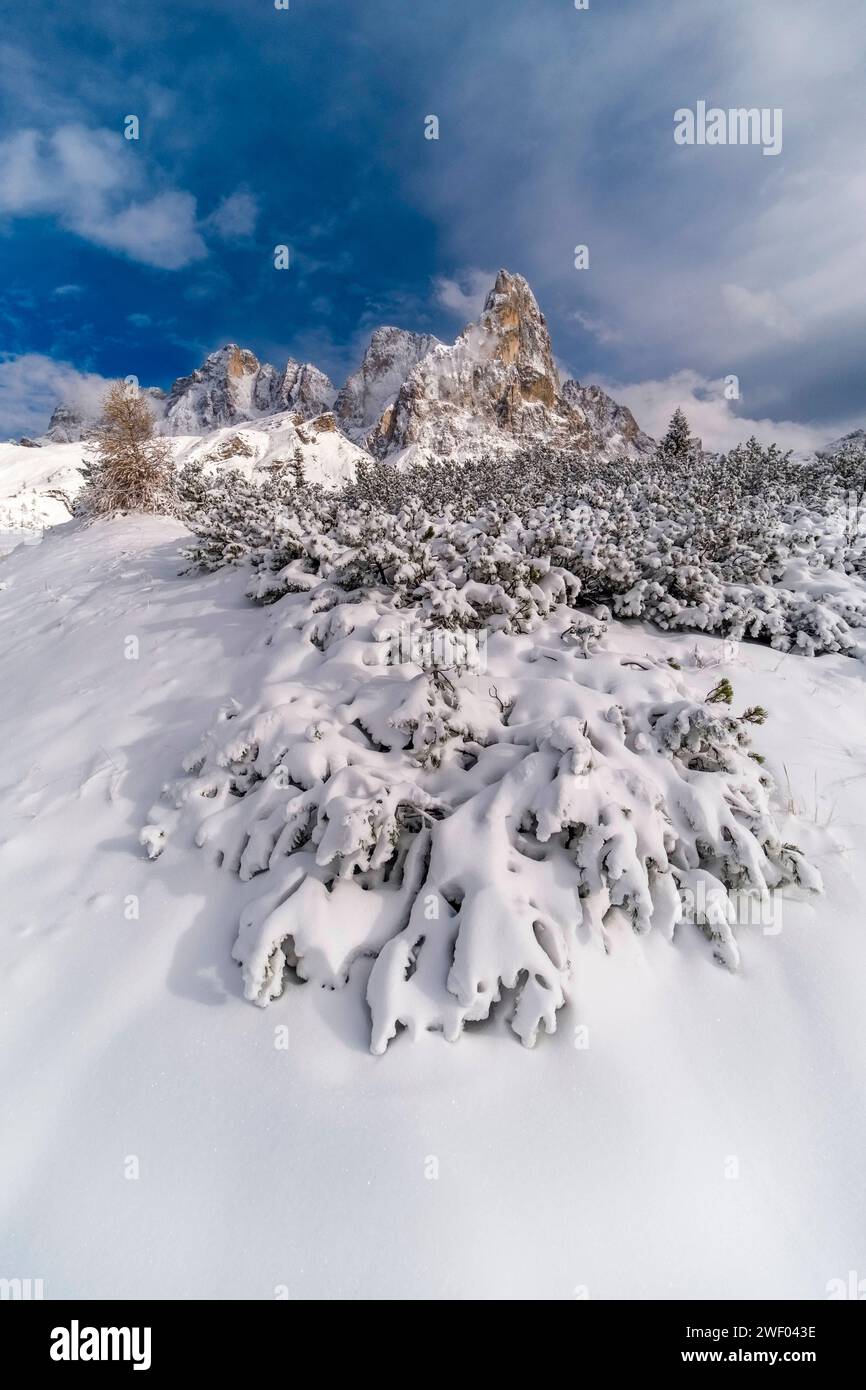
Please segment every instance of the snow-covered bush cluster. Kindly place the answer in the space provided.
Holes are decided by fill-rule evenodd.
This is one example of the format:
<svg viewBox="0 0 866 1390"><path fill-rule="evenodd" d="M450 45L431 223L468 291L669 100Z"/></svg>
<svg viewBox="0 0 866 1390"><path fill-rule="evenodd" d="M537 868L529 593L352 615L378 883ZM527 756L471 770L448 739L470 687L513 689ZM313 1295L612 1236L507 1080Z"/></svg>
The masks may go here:
<svg viewBox="0 0 866 1390"><path fill-rule="evenodd" d="M611 614L651 618L664 627L712 630L809 652L853 650L853 624L863 623L863 536L846 509L856 471L828 460L805 466L752 443L718 461L660 450L653 463L598 464L541 453L453 468L440 462L405 475L386 465L362 468L352 488L334 494L306 486L296 465L277 466L262 486L228 474L213 483L190 471L179 486L199 538L188 556L195 566L249 563L251 597L274 607L270 673L253 708L227 707L155 807L141 838L153 858L173 839L190 837L226 869L263 884L244 912L235 948L249 998L264 1005L282 993L288 972L331 988L344 984L357 957L374 957L368 984L373 1050L382 1051L399 1028L440 1031L452 1039L503 999L513 1029L527 1045L557 1024L581 943L654 927L671 939L681 921L697 924L724 965L737 965L734 901L745 892L763 900L787 883L818 890L818 875L777 829L769 777L749 741L765 710L736 710L726 678L695 700L685 676L662 658L626 659L606 650ZM428 643L394 641L406 632L453 634L453 665L427 661Z"/></svg>
<svg viewBox="0 0 866 1390"><path fill-rule="evenodd" d="M210 568L249 557L254 574L250 595L264 603L325 580L348 593L376 584L390 591L397 607L418 606L422 619L443 627L485 626L527 632L558 603L605 604L618 616L649 619L665 630L692 629L763 641L808 655L857 649L852 627L866 624L866 601L849 577L866 575L866 526L862 525L863 454L802 464L752 441L721 458L658 455L650 462L620 459L609 463L542 451L458 466L439 461L401 473L388 464L363 466L351 489L332 494L299 485L287 465L261 488L228 474L197 500L192 522L200 540L190 553L192 563Z"/></svg>

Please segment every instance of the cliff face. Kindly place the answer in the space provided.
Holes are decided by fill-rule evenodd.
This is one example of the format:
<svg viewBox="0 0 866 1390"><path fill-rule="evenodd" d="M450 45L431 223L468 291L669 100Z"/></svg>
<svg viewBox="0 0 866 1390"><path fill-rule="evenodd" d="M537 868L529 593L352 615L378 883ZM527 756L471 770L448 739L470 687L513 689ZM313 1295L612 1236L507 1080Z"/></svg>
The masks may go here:
<svg viewBox="0 0 866 1390"><path fill-rule="evenodd" d="M468 326L451 347L439 344L416 365L367 438L368 447L381 458L407 450L427 454L475 452L537 441L570 448L613 452L615 447L640 450L652 444L639 430L632 416L597 388L582 388L575 382L560 383L546 321L525 278L501 270L478 321Z"/></svg>
<svg viewBox="0 0 866 1390"><path fill-rule="evenodd" d="M385 411L392 405L404 383L416 365L433 349L440 345L433 335L417 334L396 327L381 327L374 332L359 369L350 376L336 398L334 409L341 428L351 439L362 442L377 425Z"/></svg>

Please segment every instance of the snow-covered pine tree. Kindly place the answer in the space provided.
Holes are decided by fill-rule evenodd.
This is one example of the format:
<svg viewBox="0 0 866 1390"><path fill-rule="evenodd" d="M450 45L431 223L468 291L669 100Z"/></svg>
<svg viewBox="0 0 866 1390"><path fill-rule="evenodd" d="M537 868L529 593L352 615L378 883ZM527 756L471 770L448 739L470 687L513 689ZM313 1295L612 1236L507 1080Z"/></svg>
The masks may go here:
<svg viewBox="0 0 866 1390"><path fill-rule="evenodd" d="M691 434L687 419L681 408L677 407L672 417L666 434L660 445L659 452L663 458L683 463L691 460L698 451L698 443Z"/></svg>
<svg viewBox="0 0 866 1390"><path fill-rule="evenodd" d="M85 486L80 496L81 509L92 515L106 515L122 511L173 513L178 507L171 448L167 441L155 437L153 416L145 399L137 388L119 380L112 385L104 401L102 422L86 451Z"/></svg>
<svg viewBox="0 0 866 1390"><path fill-rule="evenodd" d="M861 443L850 441L844 443L837 453L827 458L827 466L832 472L834 483L844 501L845 513L845 532L847 541L852 545L866 534L866 450ZM861 564L860 573L864 572Z"/></svg>
<svg viewBox="0 0 866 1390"><path fill-rule="evenodd" d="M299 445L294 449L292 462L290 466L294 485L299 488L304 486L306 481L305 468L303 453Z"/></svg>

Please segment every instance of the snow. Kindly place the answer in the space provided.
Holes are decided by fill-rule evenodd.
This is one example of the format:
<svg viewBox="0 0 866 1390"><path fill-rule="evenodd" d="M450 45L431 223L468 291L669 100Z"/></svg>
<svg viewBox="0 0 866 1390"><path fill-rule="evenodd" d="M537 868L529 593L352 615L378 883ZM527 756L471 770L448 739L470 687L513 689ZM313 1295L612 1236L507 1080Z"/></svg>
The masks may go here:
<svg viewBox="0 0 866 1390"><path fill-rule="evenodd" d="M205 435L180 435L169 439L178 466L203 457L209 461L209 472L217 473L224 468L237 468L249 477L278 459L292 459L296 448L301 450L307 481L332 487L353 477L358 461L370 457L336 430L318 430L315 422L301 422L293 412L285 411L263 417L254 423L220 428ZM72 501L81 489L85 443L46 444L37 449L10 443L0 445L0 530L35 530L65 522L70 513L64 502L51 493L63 493ZM230 443L239 439L243 442L244 453L233 454Z"/></svg>
<svg viewBox="0 0 866 1390"><path fill-rule="evenodd" d="M42 531L18 529L0 530L0 558L4 557L21 544L34 544L42 538Z"/></svg>
<svg viewBox="0 0 866 1390"><path fill-rule="evenodd" d="M222 467L236 468L247 476L256 476L277 460L292 461L296 448L301 450L306 481L332 487L351 479L360 460L369 460L369 455L335 429L321 429L319 421L302 422L293 412L282 412L259 419L253 426L248 424L216 430L204 436L184 436L173 441L176 462L180 468L187 462L204 460L209 472L218 473ZM231 445L241 440L243 452L233 453Z"/></svg>
<svg viewBox="0 0 866 1390"><path fill-rule="evenodd" d="M47 444L39 449L5 442L0 445L0 530L33 530L63 522L70 514L62 501L48 494L59 491L73 497L82 485L81 469L83 457L81 444Z"/></svg>
<svg viewBox="0 0 866 1390"><path fill-rule="evenodd" d="M45 1278L48 1297L274 1297L430 1297L824 1297L827 1281L863 1267L866 1226L862 1201L866 1027L861 1000L864 968L866 665L836 652L810 659L762 646L614 621L592 671L615 659L678 663L676 678L693 701L729 675L738 706L763 704L771 717L753 736L779 788L774 807L781 828L822 871L825 895L785 894L771 923L736 929L743 963L735 974L715 964L698 930L613 934L610 954L582 943L570 1003L533 1052L519 1046L501 1016L467 1028L456 1047L423 1030L414 1044L401 1034L381 1058L369 1053L368 961L356 960L345 988L291 987L264 1012L244 1000L242 972L230 958L239 920L263 889L176 840L150 864L138 836L165 783L229 702L253 709L273 671L279 608L250 607L243 570L178 578L187 532L175 521L132 517L92 525L64 524L0 560L0 682L5 756L0 814L0 971L5 982L0 1070L5 1122L0 1140L2 1270ZM20 489L51 474L69 479L78 445L2 450L3 503L25 516ZM130 1155L141 1164L137 1181L123 1176Z"/></svg>

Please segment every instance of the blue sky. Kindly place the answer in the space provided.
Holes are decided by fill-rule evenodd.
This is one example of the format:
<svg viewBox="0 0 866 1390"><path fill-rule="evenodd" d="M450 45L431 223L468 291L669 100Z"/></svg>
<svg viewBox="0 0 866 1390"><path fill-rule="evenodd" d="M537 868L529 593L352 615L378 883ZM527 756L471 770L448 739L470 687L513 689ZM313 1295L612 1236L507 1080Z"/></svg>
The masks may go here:
<svg viewBox="0 0 866 1390"><path fill-rule="evenodd" d="M0 436L43 427L53 396L95 389L103 378L134 373L145 384L167 385L225 341L236 340L279 365L290 355L317 362L339 384L357 362L372 329L384 321L454 339L501 264L527 275L547 316L560 365L581 380L601 380L652 430L679 401L709 444L727 444L753 427L796 445L817 442L866 421L866 180L864 100L866 5L855 0L594 0L582 11L570 0L291 0L287 11L266 0L156 0L135 7L108 0L5 2L0 14ZM673 142L674 110L697 103L783 109L783 149L775 158L755 146L683 147ZM291 246L291 269L274 270L273 247ZM725 400L721 382L731 373L739 378L740 400ZM589 245L589 269L573 268L576 244ZM139 117L140 139L122 138L127 115ZM439 140L424 139L425 116L439 117Z"/></svg>

